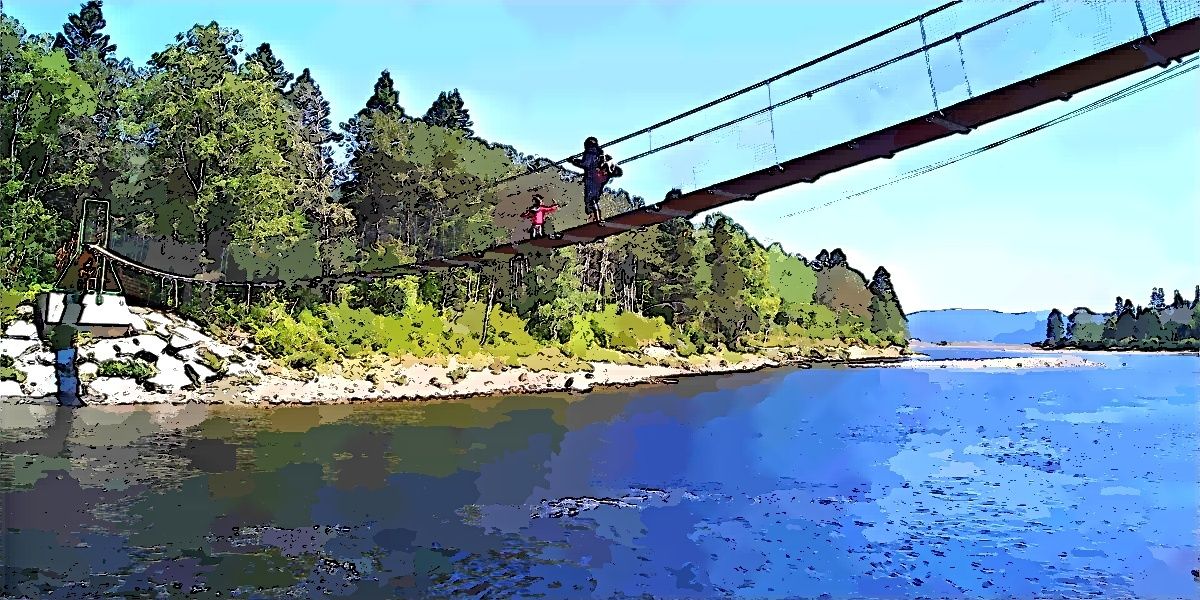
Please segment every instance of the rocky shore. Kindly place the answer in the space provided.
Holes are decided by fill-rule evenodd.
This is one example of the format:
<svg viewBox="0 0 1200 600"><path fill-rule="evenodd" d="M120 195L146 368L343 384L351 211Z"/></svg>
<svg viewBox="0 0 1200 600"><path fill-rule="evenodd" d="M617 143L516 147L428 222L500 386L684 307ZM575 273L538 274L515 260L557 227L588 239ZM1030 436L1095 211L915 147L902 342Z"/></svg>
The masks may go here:
<svg viewBox="0 0 1200 600"><path fill-rule="evenodd" d="M133 335L114 339L81 339L78 346L78 368L83 401L92 405L212 403L217 404L309 404L363 401L412 400L561 391L583 393L599 386L631 385L699 374L755 370L790 363L824 360L865 361L902 358L903 349L826 348L802 358L785 350L731 360L714 357L684 359L665 348L645 347L638 365L595 362L560 370L533 370L526 368L474 368L452 358L444 365L409 362L390 365L384 376L307 375L283 370L256 352L252 344L233 346L206 335L198 324L168 313L131 306L135 319ZM55 404L57 386L52 353L38 337L29 307L20 307L17 320L7 326L0 340L0 360L12 365L7 372L0 369L0 402Z"/></svg>

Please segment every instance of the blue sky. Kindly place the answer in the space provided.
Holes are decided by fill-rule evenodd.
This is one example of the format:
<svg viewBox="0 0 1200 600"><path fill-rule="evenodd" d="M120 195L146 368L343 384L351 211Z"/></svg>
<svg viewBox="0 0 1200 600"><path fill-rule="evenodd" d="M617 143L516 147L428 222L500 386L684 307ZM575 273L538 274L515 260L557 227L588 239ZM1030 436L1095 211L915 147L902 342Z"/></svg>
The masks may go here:
<svg viewBox="0 0 1200 600"><path fill-rule="evenodd" d="M364 104L381 69L390 69L407 109L422 114L439 91L458 87L482 136L556 159L576 151L583 136L612 138L732 91L934 7L942 2L725 1L721 2L381 1L226 0L196 1L108 0L105 4L110 33L121 54L141 63L193 24L214 21L241 31L247 49L267 40L294 73L310 67L341 122ZM1148 302L1150 287L1190 290L1200 279L1200 258L1195 241L1200 215L1200 178L1193 164L1200 153L1200 73L1191 73L1115 104L939 171L801 215L785 216L885 181L896 175L1024 130L1133 82L1132 78L924 148L725 208L760 239L812 257L822 248L843 247L853 264L868 273L882 263L892 272L905 308L982 307L1013 311L1084 305L1107 309L1116 294ZM967 97L962 64L976 94L1141 33L1134 5L1130 2L1089 7L1079 3L1040 6L964 39L962 58L952 43L932 53L931 62L942 105ZM854 83L781 109L775 115L775 149L783 160L933 109L923 55ZM734 138L717 136L628 165L625 186L654 201L673 185L704 185L772 159L773 150L757 156ZM921 45L918 29L912 27L827 66L778 83L772 90L774 101ZM33 32L57 31L79 0L6 0L4 9ZM609 149L618 159L767 102L762 92L666 131ZM1016 6L1018 2L970 2L929 20L927 34L932 40ZM746 143L771 143L769 120L737 129ZM1200 2L1166 2L1170 18L1200 10ZM1142 1L1150 29L1162 26L1156 0Z"/></svg>

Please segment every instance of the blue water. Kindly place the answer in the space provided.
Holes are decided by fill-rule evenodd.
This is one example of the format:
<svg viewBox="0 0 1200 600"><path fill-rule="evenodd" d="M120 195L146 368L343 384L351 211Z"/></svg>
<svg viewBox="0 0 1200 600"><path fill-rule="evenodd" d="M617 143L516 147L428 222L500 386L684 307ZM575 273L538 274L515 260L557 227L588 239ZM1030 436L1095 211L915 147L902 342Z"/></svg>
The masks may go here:
<svg viewBox="0 0 1200 600"><path fill-rule="evenodd" d="M1200 568L1197 451L1200 359L1183 355L1087 354L1105 367L1011 371L842 367L780 370L682 380L678 385L614 390L579 396L507 397L440 403L247 409L195 406L154 409L0 407L12 477L7 484L6 593L34 597L226 597L714 598L1191 598L1200 590L1191 570ZM1015 355L991 350L936 348L929 360Z"/></svg>

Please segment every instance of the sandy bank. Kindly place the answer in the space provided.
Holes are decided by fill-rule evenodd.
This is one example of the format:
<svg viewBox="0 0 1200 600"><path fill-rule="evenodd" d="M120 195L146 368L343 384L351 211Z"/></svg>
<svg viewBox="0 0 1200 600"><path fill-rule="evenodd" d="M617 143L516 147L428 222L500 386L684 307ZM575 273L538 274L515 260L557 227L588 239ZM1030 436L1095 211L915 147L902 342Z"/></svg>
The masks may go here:
<svg viewBox="0 0 1200 600"><path fill-rule="evenodd" d="M399 372L405 377L403 382L376 382L326 374L304 382L271 374L252 384L224 381L199 392L195 401L234 404L299 404L418 400L556 392L586 393L596 387L631 385L667 381L678 377L748 371L814 360L785 357L751 356L739 361L729 362L713 357L687 366L618 364L606 362L589 362L591 369L565 372L535 371L522 367L510 368L498 372L488 369L470 371L452 380L450 367L420 364L405 367ZM866 361L901 358L901 348L874 349L850 348L847 360Z"/></svg>
<svg viewBox="0 0 1200 600"><path fill-rule="evenodd" d="M1105 367L1102 363L1088 360L1082 357L1062 354L1064 355L1021 357L969 359L925 360L911 360L889 365L895 368L930 370L931 369L1003 370L1025 370L1071 368L1090 368Z"/></svg>

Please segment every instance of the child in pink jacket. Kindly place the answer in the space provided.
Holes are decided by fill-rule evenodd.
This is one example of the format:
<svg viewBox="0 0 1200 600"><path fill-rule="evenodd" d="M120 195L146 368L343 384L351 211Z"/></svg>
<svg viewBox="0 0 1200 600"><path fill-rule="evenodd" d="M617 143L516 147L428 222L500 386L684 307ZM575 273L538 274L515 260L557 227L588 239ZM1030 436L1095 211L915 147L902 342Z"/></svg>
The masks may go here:
<svg viewBox="0 0 1200 600"><path fill-rule="evenodd" d="M533 205L526 211L521 216L530 219L532 223L530 230L530 239L534 239L543 235L543 226L547 215L554 212L559 208L557 204L548 205L544 205L542 201L543 197L538 194L534 194L533 199Z"/></svg>

